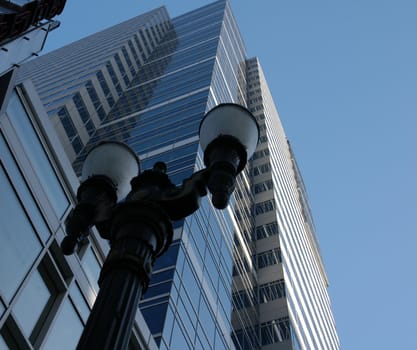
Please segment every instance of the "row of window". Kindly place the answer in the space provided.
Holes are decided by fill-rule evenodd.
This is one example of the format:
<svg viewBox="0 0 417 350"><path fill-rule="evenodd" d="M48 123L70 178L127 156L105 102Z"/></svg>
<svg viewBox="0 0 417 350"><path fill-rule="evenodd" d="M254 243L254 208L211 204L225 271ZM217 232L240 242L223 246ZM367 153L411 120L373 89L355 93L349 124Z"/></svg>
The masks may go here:
<svg viewBox="0 0 417 350"><path fill-rule="evenodd" d="M250 110L253 114L253 112L260 111L264 110L264 106L261 104L253 106L250 107Z"/></svg>
<svg viewBox="0 0 417 350"><path fill-rule="evenodd" d="M281 318L263 323L259 327L245 328L245 329L236 331L233 335L233 341L236 347L241 350L251 350L259 348L259 347L282 342L291 338L291 329L289 317Z"/></svg>
<svg viewBox="0 0 417 350"><path fill-rule="evenodd" d="M121 73L123 79L127 87L129 84L129 78L123 64L122 63L120 56L117 52L115 56L115 59L116 63Z"/></svg>
<svg viewBox="0 0 417 350"><path fill-rule="evenodd" d="M86 84L85 86L91 100L100 119L100 120L104 120L106 116L106 113L102 104L95 89L91 80L89 80Z"/></svg>
<svg viewBox="0 0 417 350"><path fill-rule="evenodd" d="M252 88L255 87L260 86L260 82L255 82L251 84L248 84L248 88Z"/></svg>
<svg viewBox="0 0 417 350"><path fill-rule="evenodd" d="M262 113L260 114L255 116L255 118L257 121L261 121L265 119L265 115Z"/></svg>
<svg viewBox="0 0 417 350"><path fill-rule="evenodd" d="M264 143L268 141L268 139L266 135L262 135L264 136L260 136L259 139L259 143Z"/></svg>
<svg viewBox="0 0 417 350"><path fill-rule="evenodd" d="M253 255L251 258L252 264L253 267L259 269L275 265L282 263L282 256L280 248L274 248L276 249L269 250L261 253L257 255ZM235 265L233 267L233 276L237 276L244 271L248 273L251 269L249 264L245 258L235 261Z"/></svg>
<svg viewBox="0 0 417 350"><path fill-rule="evenodd" d="M278 223L275 221L263 225L257 226L254 231L254 234L252 231L245 229L242 230L243 235L247 242L249 242L266 238L279 234L279 230ZM235 237L235 243L238 247L239 245L239 241L236 235ZM236 211L237 216L241 219L241 215L239 211Z"/></svg>
<svg viewBox="0 0 417 350"><path fill-rule="evenodd" d="M264 182L258 183L253 186L253 190L254 194L256 194L267 191L273 189L273 183L272 179L268 179L268 180Z"/></svg>
<svg viewBox="0 0 417 350"><path fill-rule="evenodd" d="M261 345L263 346L280 342L291 338L291 332L289 318L287 317L277 319L260 324L260 329Z"/></svg>
<svg viewBox="0 0 417 350"><path fill-rule="evenodd" d="M257 267L258 269L277 264L282 263L282 256L280 248L274 248L276 249L269 250L261 253L256 256Z"/></svg>
<svg viewBox="0 0 417 350"><path fill-rule="evenodd" d="M260 124L259 127L259 129L261 132L266 130L267 126L266 128L266 124Z"/></svg>
<svg viewBox="0 0 417 350"><path fill-rule="evenodd" d="M278 223L275 221L263 225L257 226L255 229L255 233L256 239L261 239L280 234L279 233L279 230Z"/></svg>
<svg viewBox="0 0 417 350"><path fill-rule="evenodd" d="M96 76L110 107L111 107L114 105L115 101L111 92L108 84L106 80L105 79L103 72L100 70L96 73Z"/></svg>
<svg viewBox="0 0 417 350"><path fill-rule="evenodd" d="M122 53L125 59L131 73L133 77L134 77L136 73L135 68L133 65L129 55L125 46L122 46Z"/></svg>
<svg viewBox="0 0 417 350"><path fill-rule="evenodd" d="M257 176L262 174L267 173L271 171L271 166L269 162L256 166L252 167L251 171L251 175L253 176Z"/></svg>
<svg viewBox="0 0 417 350"><path fill-rule="evenodd" d="M247 94L250 96L252 96L256 94L260 94L261 93L261 89L256 89L251 91ZM249 86L251 86L250 84Z"/></svg>
<svg viewBox="0 0 417 350"><path fill-rule="evenodd" d="M91 136L95 129L95 127L85 104L79 92L77 92L73 97L73 101L83 122L89 136Z"/></svg>
<svg viewBox="0 0 417 350"><path fill-rule="evenodd" d="M258 102L263 102L263 100L262 96L257 97L252 99L249 99L249 103L252 104Z"/></svg>
<svg viewBox="0 0 417 350"><path fill-rule="evenodd" d="M254 215L258 215L266 213L272 211L276 208L276 205L274 199L269 200L258 203L255 204L252 212L253 212ZM251 217L252 215L251 211L246 207L240 210L236 209L235 213L237 220L241 221L242 219L242 214L245 212L246 216Z"/></svg>
<svg viewBox="0 0 417 350"><path fill-rule="evenodd" d="M115 71L110 61L109 60L106 64L106 67L109 73L111 79L119 96L122 94L123 90L121 86L120 85L119 79L118 79Z"/></svg>
<svg viewBox="0 0 417 350"><path fill-rule="evenodd" d="M259 303L266 303L270 301L278 299L283 298L286 296L285 285L284 281L285 280L282 279L259 285L259 293L258 297L259 299Z"/></svg>
<svg viewBox="0 0 417 350"><path fill-rule="evenodd" d="M268 283L262 284L252 290L245 289L233 293L233 311L238 310L256 305L266 303L277 299L284 298L286 295L284 279L273 281Z"/></svg>
<svg viewBox="0 0 417 350"><path fill-rule="evenodd" d="M81 140L80 136L79 136L72 119L66 107L64 105L57 113L59 119L65 131L69 141L69 142L77 155L80 152L84 146L83 142Z"/></svg>
<svg viewBox="0 0 417 350"><path fill-rule="evenodd" d="M276 206L275 201L272 199L269 200L258 203L257 202L254 206L254 214L257 215L258 215L269 212L274 210Z"/></svg>

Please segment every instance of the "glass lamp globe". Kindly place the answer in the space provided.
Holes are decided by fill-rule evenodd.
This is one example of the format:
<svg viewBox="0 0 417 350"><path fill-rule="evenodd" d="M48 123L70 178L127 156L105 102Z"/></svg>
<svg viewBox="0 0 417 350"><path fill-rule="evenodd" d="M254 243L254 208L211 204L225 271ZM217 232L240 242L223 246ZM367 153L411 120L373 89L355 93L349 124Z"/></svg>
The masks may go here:
<svg viewBox="0 0 417 350"><path fill-rule="evenodd" d="M200 137L200 141L203 151L205 151L208 145L220 136L232 136L240 142L247 152L247 159L250 159L255 151L259 137L259 127L255 118L249 110L240 105L232 103L225 103L217 106L212 109L206 114L201 123L199 133Z"/></svg>
<svg viewBox="0 0 417 350"><path fill-rule="evenodd" d="M82 182L95 175L103 175L108 177L116 187L116 190L118 201L124 199L130 190L130 183L131 179L139 174L140 170L140 166L139 159L133 150L125 144L120 142L111 141L107 142L103 142L92 148L85 159L82 170L81 180Z"/></svg>

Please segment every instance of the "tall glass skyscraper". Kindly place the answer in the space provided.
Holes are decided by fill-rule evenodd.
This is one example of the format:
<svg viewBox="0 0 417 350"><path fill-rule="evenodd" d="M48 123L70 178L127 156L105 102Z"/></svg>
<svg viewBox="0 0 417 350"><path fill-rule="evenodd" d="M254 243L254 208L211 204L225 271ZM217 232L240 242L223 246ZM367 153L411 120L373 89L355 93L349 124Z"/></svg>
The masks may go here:
<svg viewBox="0 0 417 350"><path fill-rule="evenodd" d="M326 287L327 281L302 180L281 124L259 62L256 58L249 59L228 1L222 0L170 20L165 8L160 8L83 39L39 58L23 66L20 72L20 81L30 78L77 174L88 150L102 140L117 140L129 144L140 157L142 169L150 168L157 160L166 162L171 179L177 184L203 166L202 152L198 145L198 126L205 113L218 104L228 102L240 103L250 109L257 118L261 131L260 143L251 162L237 180L237 189L230 206L224 211L215 210L208 199L203 199L201 209L186 219L175 223L174 241L168 251L156 261L149 288L140 304L138 325L143 315L154 341L132 341L131 347L148 346L163 349L339 349L339 344ZM77 273L74 278L81 287L77 289L90 307L97 289L96 281L99 266L109 248L93 232L92 239L76 253L84 279ZM135 330L134 337L140 339L141 335Z"/></svg>

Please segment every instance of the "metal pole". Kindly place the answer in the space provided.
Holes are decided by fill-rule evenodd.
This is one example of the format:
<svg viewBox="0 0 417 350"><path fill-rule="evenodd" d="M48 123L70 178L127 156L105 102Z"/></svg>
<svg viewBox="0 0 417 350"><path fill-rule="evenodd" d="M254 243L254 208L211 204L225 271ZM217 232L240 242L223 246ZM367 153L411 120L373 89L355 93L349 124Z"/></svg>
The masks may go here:
<svg viewBox="0 0 417 350"><path fill-rule="evenodd" d="M133 201L122 204L117 210L111 222L111 250L103 266L99 280L100 290L76 350L89 350L93 349L108 350L122 350L127 349L135 316L137 311L139 301L149 282L155 255L167 246L172 236L172 226L170 220L160 208L152 203L140 201Z"/></svg>

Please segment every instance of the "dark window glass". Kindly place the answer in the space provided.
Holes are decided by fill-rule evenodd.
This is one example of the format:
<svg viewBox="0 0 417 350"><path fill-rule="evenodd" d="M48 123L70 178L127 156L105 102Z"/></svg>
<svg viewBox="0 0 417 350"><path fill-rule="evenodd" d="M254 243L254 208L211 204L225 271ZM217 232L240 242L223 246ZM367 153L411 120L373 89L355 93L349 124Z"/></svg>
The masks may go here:
<svg viewBox="0 0 417 350"><path fill-rule="evenodd" d="M266 267L272 265L278 264L282 262L282 257L281 252L279 248L274 249L266 251L257 255L257 265L258 269Z"/></svg>
<svg viewBox="0 0 417 350"><path fill-rule="evenodd" d="M118 67L121 73L123 79L127 87L129 84L129 77L128 79L127 73L125 69L118 53L115 56L115 60Z"/></svg>
<svg viewBox="0 0 417 350"><path fill-rule="evenodd" d="M256 215L264 213L271 211L275 209L275 201L273 200L270 200L259 203L256 203L254 207L254 210Z"/></svg>
<svg viewBox="0 0 417 350"><path fill-rule="evenodd" d="M86 83L86 88L90 98L93 104L100 119L101 120L103 120L106 116L106 114L103 108L103 107L91 80Z"/></svg>
<svg viewBox="0 0 417 350"><path fill-rule="evenodd" d="M286 294L284 280L282 279L280 280L279 280L264 284L259 285L259 299L260 303L264 303L277 299L285 297Z"/></svg>
<svg viewBox="0 0 417 350"><path fill-rule="evenodd" d="M164 323L168 305L167 303L162 303L164 304L155 305L150 307L144 308L141 309L143 315L149 328L150 332L154 334L156 333L160 333L162 330Z"/></svg>
<svg viewBox="0 0 417 350"><path fill-rule="evenodd" d="M80 94L80 93L77 92L73 97L73 101L75 105L87 131L90 136L91 136L95 129L94 123L91 119L86 106Z"/></svg>
<svg viewBox="0 0 417 350"><path fill-rule="evenodd" d="M112 81L119 96L122 94L123 90L120 85L120 83L115 72L113 67L111 64L111 62L107 62L106 65L106 67L112 80Z"/></svg>
<svg viewBox="0 0 417 350"><path fill-rule="evenodd" d="M98 80L105 96L108 102L110 107L111 107L114 105L115 101L112 95L109 87L102 71L98 71L96 74Z"/></svg>
<svg viewBox="0 0 417 350"><path fill-rule="evenodd" d="M155 260L154 270L157 270L166 267L170 266L175 265L178 255L179 247L180 245L178 241L176 243L172 243L166 252Z"/></svg>
<svg viewBox="0 0 417 350"><path fill-rule="evenodd" d="M259 226L258 225L255 229L256 239L261 239L266 238L270 236L277 235L279 232L278 222L272 222Z"/></svg>
<svg viewBox="0 0 417 350"><path fill-rule="evenodd" d="M135 69L133 65L129 55L127 51L126 47L123 46L122 49L123 56L124 56L129 68L131 73L134 78L135 75Z"/></svg>
<svg viewBox="0 0 417 350"><path fill-rule="evenodd" d="M279 319L266 322L261 324L260 328L261 338L261 343L263 346L279 342L283 342L285 340L290 339L291 335L289 319L288 317L284 317Z"/></svg>

